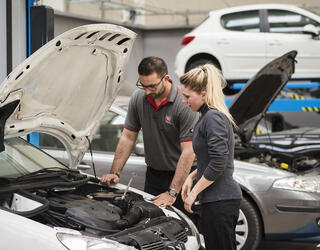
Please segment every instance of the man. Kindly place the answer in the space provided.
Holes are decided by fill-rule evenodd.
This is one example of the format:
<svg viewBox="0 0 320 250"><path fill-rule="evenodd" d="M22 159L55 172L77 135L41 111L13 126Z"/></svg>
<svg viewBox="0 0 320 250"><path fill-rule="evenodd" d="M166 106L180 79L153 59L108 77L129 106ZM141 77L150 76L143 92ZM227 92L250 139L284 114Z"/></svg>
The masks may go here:
<svg viewBox="0 0 320 250"><path fill-rule="evenodd" d="M167 66L163 59L156 57L146 57L140 63L138 69L139 78L136 85L140 89L135 91L130 100L129 106L124 128L117 146L113 163L110 173L103 176L101 180L109 186L111 182L118 183L120 179L120 173L130 155L140 129L142 129L144 142L145 155L145 159L147 166L144 191L156 195L153 199L154 204L160 206L166 206L173 205L184 211L181 196L177 197L185 180L189 173L194 159L194 154L192 146L192 138L193 128L198 118L197 114L189 109L186 105L182 103L182 94L180 89L172 83L168 74Z"/></svg>

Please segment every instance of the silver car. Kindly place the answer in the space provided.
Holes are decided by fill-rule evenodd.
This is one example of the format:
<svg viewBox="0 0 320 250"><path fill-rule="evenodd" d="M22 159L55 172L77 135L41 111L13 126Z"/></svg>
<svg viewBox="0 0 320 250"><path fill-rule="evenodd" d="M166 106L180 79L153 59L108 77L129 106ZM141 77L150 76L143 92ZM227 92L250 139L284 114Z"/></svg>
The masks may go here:
<svg viewBox="0 0 320 250"><path fill-rule="evenodd" d="M239 125L235 155L235 168L234 177L241 187L243 196L238 223L236 229L236 236L238 248L244 250L257 248L261 239L272 240L289 240L320 235L320 153L316 156L287 154L269 149L261 149L250 142L258 123L265 115L268 107L288 80L294 71L294 63L296 52L292 51L273 61L260 70L247 84L245 88L241 91L229 108ZM104 118L92 142L92 155L87 151L83 159L83 168L94 163L96 174L100 176L109 172L117 143L122 130L127 109L128 97L118 99ZM141 146L141 135L122 173L120 181L125 184L133 174L137 176L132 185L141 189L144 184L144 174L146 167ZM63 147L59 150L51 148L46 142L48 138L40 136L40 145L47 148L48 152L63 161L68 162ZM311 168L302 168L298 171L291 166L295 164L306 165L310 164ZM89 172L93 174L94 169L90 168Z"/></svg>

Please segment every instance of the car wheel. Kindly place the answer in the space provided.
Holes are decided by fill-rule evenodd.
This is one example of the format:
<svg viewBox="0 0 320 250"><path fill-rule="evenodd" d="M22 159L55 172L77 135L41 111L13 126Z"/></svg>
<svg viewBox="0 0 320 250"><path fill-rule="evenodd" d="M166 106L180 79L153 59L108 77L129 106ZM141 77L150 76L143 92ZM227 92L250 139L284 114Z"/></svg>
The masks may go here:
<svg viewBox="0 0 320 250"><path fill-rule="evenodd" d="M207 63L212 64L217 67L217 68L221 70L221 67L218 61L208 58L201 58L194 60L187 64L185 72L187 72L192 69L198 67L205 65ZM223 91L225 95L233 95L239 92L239 90L235 90L231 88L232 84L228 83L226 87L225 87Z"/></svg>
<svg viewBox="0 0 320 250"><path fill-rule="evenodd" d="M262 228L260 219L255 208L252 203L245 198L243 198L240 205L239 216L236 228L236 234L237 250L253 250L257 248L261 240L262 236Z"/></svg>
<svg viewBox="0 0 320 250"><path fill-rule="evenodd" d="M221 68L218 62L208 58L201 58L194 60L187 64L185 72L187 72L192 69L198 67L202 66L208 63L211 64L215 65L218 69L222 69Z"/></svg>

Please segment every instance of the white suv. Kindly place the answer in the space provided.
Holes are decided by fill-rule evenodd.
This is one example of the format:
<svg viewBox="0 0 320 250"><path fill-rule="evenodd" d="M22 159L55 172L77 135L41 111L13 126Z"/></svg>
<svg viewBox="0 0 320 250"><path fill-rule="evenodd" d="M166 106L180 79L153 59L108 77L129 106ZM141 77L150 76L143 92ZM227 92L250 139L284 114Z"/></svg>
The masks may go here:
<svg viewBox="0 0 320 250"><path fill-rule="evenodd" d="M192 68L209 62L213 63L221 69L226 79L230 82L245 81L254 75L263 65L275 58L289 51L294 50L298 51L296 72L293 76L294 79L320 79L320 42L319 38L320 22L320 16L292 5L276 4L259 4L222 9L215 11L211 11L209 17L191 32L185 35L182 44L183 46L177 55L175 64L176 70L176 74L180 76Z"/></svg>

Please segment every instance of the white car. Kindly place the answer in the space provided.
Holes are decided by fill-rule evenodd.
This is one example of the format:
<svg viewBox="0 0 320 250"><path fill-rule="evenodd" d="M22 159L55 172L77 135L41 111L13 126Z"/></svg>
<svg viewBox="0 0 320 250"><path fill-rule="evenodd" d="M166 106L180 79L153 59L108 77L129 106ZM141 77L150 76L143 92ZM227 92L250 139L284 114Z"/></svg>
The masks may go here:
<svg viewBox="0 0 320 250"><path fill-rule="evenodd" d="M224 76L230 83L247 80L253 76L262 66L281 55L289 51L294 50L298 51L296 70L293 79L320 79L320 42L319 38L320 22L320 16L298 7L292 5L278 4L260 4L254 5L243 6L211 11L209 17L197 27L189 33L185 35L182 44L183 46L176 56L175 66L177 75L180 76L192 68L210 62L219 67L222 71Z"/></svg>
<svg viewBox="0 0 320 250"><path fill-rule="evenodd" d="M61 35L45 45L15 69L0 86L0 127L0 232L1 238L0 249L28 249L37 250L70 249L74 250L95 249L119 249L123 250L140 249L199 249L200 244L198 231L192 222L180 211L172 207L163 208L155 206L150 200L152 196L143 192L120 184L110 187L99 183L99 179L81 172L77 169L101 121L113 102L123 82L129 57L136 35L131 31L119 26L104 24L96 24L76 28ZM69 168L19 137L35 131L51 134L61 141L67 150L69 157Z"/></svg>

